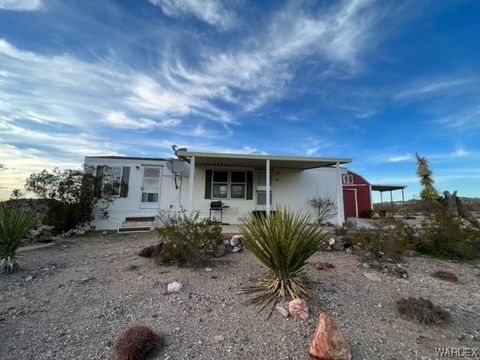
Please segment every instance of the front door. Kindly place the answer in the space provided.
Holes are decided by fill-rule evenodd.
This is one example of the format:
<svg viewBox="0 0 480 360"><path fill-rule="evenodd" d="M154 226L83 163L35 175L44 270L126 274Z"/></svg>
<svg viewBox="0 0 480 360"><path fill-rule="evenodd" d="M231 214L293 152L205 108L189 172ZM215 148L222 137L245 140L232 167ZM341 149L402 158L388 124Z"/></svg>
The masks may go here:
<svg viewBox="0 0 480 360"><path fill-rule="evenodd" d="M142 166L143 170L143 180L141 190L141 197L140 208L150 208L152 209L159 208L161 183L162 167L154 166Z"/></svg>
<svg viewBox="0 0 480 360"><path fill-rule="evenodd" d="M266 211L266 171L261 170L257 170L255 173L256 181L256 187L255 185L256 193L256 210L265 211ZM272 193L270 189L270 203L272 207ZM270 184L271 182L272 176L271 178L270 176Z"/></svg>

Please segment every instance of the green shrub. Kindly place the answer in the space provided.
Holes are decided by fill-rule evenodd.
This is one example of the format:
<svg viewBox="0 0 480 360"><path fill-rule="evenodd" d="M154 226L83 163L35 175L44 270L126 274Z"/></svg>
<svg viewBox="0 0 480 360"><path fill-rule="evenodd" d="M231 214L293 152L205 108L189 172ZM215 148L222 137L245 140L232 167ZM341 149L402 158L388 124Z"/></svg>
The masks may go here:
<svg viewBox="0 0 480 360"><path fill-rule="evenodd" d="M163 245L154 252L153 256L156 262L167 265L192 266L196 267L207 264L223 241L220 226L211 222L209 219L199 219L198 213L194 216L188 216L184 214L169 216L167 221L164 221L164 227L159 230L159 234L162 240Z"/></svg>
<svg viewBox="0 0 480 360"><path fill-rule="evenodd" d="M462 226L460 220L444 211L438 211L428 221L424 223L423 232L423 237L424 241L418 246L418 250L425 254L447 258L464 260L474 259L480 257L480 231L468 226Z"/></svg>
<svg viewBox="0 0 480 360"><path fill-rule="evenodd" d="M344 227L338 227L334 229L334 234L338 236L345 236L347 234L348 230Z"/></svg>
<svg viewBox="0 0 480 360"><path fill-rule="evenodd" d="M366 258L371 260L388 261L397 262L401 260L407 250L413 249L413 245L415 238L415 230L403 221L392 218L385 218L375 222L375 228L371 229L358 229L356 235L352 237L353 243L362 249Z"/></svg>
<svg viewBox="0 0 480 360"><path fill-rule="evenodd" d="M34 227L37 221L35 214L26 212L18 207L13 207L3 205L5 206L0 206L0 272L6 274L12 273L19 269L18 257L17 257L16 252L21 243L22 240L27 233L29 231Z"/></svg>
<svg viewBox="0 0 480 360"><path fill-rule="evenodd" d="M258 280L256 285L246 288L243 292L256 295L249 302L253 304L266 303L265 306L280 297L284 300L286 296L308 299L310 294L304 268L311 256L325 245L325 241L329 235L316 225L312 225L310 216L277 208L276 213L260 218L252 216L248 217L241 227L241 232L244 237L247 246L251 251L268 269L268 275Z"/></svg>

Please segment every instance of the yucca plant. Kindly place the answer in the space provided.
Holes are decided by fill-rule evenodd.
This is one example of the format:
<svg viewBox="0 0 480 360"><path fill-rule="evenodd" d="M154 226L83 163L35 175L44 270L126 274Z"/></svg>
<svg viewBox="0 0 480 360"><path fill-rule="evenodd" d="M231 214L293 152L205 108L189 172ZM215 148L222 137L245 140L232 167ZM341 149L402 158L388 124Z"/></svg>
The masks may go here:
<svg viewBox="0 0 480 360"><path fill-rule="evenodd" d="M4 206L0 206L0 272L4 274L9 274L14 272L19 269L18 257L16 252L21 243L21 241L24 237L36 224L36 217L34 213L29 213L18 207L2 205Z"/></svg>
<svg viewBox="0 0 480 360"><path fill-rule="evenodd" d="M247 246L251 251L268 269L268 274L258 280L255 285L243 289L243 292L255 295L248 301L252 304L264 304L260 311L273 302L275 304L280 297L284 301L286 297L310 299L310 290L304 269L310 257L324 246L328 235L323 229L313 222L309 215L277 208L275 212L264 217L252 216L248 217L240 228Z"/></svg>

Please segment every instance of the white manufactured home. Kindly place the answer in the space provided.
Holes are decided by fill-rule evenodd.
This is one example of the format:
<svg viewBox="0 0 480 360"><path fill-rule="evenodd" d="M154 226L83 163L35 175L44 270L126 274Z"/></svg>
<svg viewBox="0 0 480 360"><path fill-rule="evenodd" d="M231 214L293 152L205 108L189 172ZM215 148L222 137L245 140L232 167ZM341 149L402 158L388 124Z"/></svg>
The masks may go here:
<svg viewBox="0 0 480 360"><path fill-rule="evenodd" d="M345 221L342 188L342 175L348 172L339 165L351 162L350 159L275 156L263 155L210 153L192 152L182 148L176 152L177 159L170 159L106 156L85 157L85 165L96 167L98 175L107 172L118 181L119 187L114 202L109 206L107 214L94 213L94 222L98 230L114 230L143 229L138 224L148 221L153 221L161 210L175 212L185 210L188 214L199 213L200 217L208 218L226 224L239 224L251 213L265 213L274 210L277 206L311 213L315 215L314 209L308 204L308 200L316 195L327 195L337 204L336 216L329 221L340 225Z"/></svg>

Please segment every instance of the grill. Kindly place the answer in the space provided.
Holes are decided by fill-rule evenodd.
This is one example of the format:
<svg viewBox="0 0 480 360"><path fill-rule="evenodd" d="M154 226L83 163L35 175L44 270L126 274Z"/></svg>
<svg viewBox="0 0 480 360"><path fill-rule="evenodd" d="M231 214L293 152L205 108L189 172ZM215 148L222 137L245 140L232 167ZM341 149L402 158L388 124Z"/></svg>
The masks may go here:
<svg viewBox="0 0 480 360"><path fill-rule="evenodd" d="M223 213L224 203L221 201L212 201L210 204L210 221L217 223L223 223ZM218 221L216 216L217 212L220 212L220 221ZM214 215L213 220L212 218L212 214Z"/></svg>

